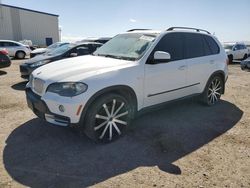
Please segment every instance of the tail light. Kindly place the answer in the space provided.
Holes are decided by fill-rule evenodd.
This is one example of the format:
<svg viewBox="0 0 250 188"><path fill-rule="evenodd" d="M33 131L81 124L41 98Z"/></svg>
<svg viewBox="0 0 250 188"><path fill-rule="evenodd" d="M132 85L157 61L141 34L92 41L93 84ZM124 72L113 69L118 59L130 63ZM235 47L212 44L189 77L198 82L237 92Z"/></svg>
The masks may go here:
<svg viewBox="0 0 250 188"><path fill-rule="evenodd" d="M0 54L7 55L8 55L8 51L6 49L2 49L1 51L0 49Z"/></svg>

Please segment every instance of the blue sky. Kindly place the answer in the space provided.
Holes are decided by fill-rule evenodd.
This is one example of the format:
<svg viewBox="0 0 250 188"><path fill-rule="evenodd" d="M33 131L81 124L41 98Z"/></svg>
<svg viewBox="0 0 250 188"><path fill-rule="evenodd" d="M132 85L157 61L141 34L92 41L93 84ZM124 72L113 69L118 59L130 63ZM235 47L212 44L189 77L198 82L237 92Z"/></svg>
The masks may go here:
<svg viewBox="0 0 250 188"><path fill-rule="evenodd" d="M59 0L2 0L2 3L17 6L60 15L59 20L59 24L62 28L62 35L64 39L76 39L88 37L112 36L132 28L142 28L165 29L172 26L183 26L196 27L206 29L215 34L222 41L250 41L250 0L163 0L83 0L70 0L72 1Z"/></svg>

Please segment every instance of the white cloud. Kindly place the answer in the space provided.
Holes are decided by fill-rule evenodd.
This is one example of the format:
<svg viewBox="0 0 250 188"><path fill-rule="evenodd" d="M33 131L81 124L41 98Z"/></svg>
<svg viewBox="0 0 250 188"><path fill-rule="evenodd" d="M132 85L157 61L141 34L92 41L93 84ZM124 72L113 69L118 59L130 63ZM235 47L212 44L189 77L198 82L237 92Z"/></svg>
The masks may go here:
<svg viewBox="0 0 250 188"><path fill-rule="evenodd" d="M130 18L129 21L133 23L137 22L138 21L132 18Z"/></svg>

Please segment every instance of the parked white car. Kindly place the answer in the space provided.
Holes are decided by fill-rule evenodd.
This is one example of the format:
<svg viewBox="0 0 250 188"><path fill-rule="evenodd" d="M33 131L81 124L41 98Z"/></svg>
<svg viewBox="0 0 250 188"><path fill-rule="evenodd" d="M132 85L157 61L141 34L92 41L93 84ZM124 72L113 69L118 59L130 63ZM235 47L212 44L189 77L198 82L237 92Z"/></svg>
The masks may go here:
<svg viewBox="0 0 250 188"><path fill-rule="evenodd" d="M10 57L14 57L20 59L24 59L26 55L27 56L30 55L31 50L30 50L29 46L23 44L15 41L7 40L0 40L0 49L3 48L8 49L6 50L10 53L8 54Z"/></svg>
<svg viewBox="0 0 250 188"><path fill-rule="evenodd" d="M250 56L250 44L245 45L247 46L248 52L248 56Z"/></svg>
<svg viewBox="0 0 250 188"><path fill-rule="evenodd" d="M235 60L239 60L246 59L248 56L249 51L248 50L247 46L243 43L224 43L224 47L229 59L229 62L232 63L234 59Z"/></svg>
<svg viewBox="0 0 250 188"><path fill-rule="evenodd" d="M228 61L226 53L222 46L216 38L208 32L200 29L195 29L196 32L187 30L192 28L179 28L174 27L162 32L150 30L131 30L125 33L117 35L101 47L91 55L62 60L44 66L35 70L31 75L26 90L27 101L28 105L38 117L42 118L51 123L62 126L74 125L82 129L90 139L102 142L111 141L121 136L129 125L131 120L137 112L149 108L171 101L188 97L199 95L204 103L211 106L217 103L224 92L226 82L228 75Z"/></svg>

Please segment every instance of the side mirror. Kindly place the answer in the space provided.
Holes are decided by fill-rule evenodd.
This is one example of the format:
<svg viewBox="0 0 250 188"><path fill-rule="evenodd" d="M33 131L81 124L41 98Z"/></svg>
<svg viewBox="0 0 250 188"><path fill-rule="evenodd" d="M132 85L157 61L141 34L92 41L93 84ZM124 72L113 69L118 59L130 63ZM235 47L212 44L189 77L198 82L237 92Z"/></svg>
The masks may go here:
<svg viewBox="0 0 250 188"><path fill-rule="evenodd" d="M154 57L153 62L156 63L160 63L167 62L171 59L171 55L167 52L161 51L157 51L154 53Z"/></svg>
<svg viewBox="0 0 250 188"><path fill-rule="evenodd" d="M69 57L77 57L78 54L76 53L70 53Z"/></svg>

